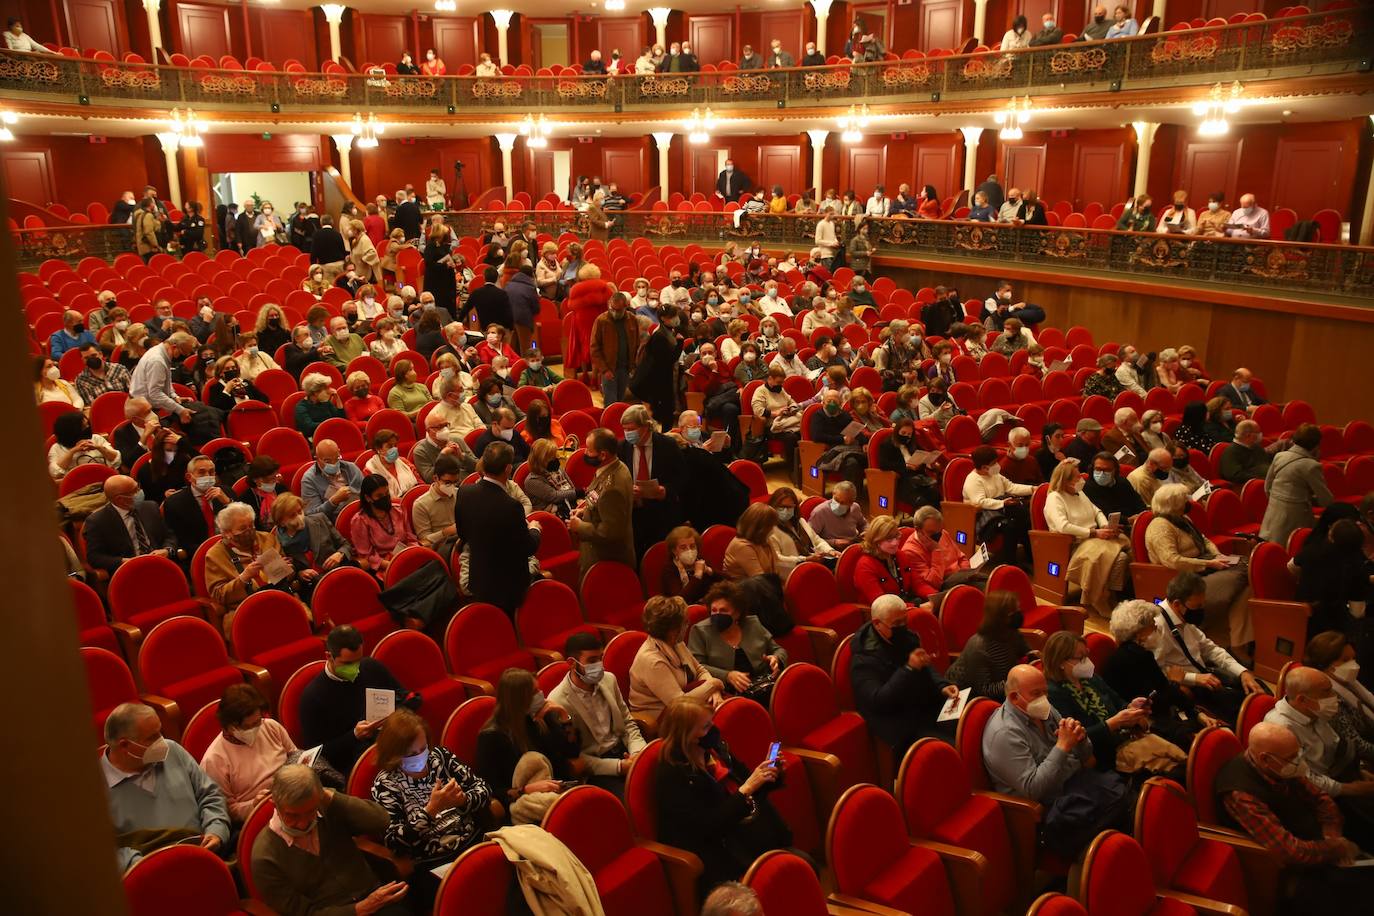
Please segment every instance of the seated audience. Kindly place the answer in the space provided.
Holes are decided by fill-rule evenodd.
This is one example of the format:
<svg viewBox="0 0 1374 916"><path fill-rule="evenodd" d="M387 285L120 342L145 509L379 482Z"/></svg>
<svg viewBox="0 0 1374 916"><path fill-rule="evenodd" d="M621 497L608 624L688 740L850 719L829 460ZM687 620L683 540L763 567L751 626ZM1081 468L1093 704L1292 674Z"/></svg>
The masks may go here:
<svg viewBox="0 0 1374 916"><path fill-rule="evenodd" d="M1128 474L1126 480L1133 488L1142 502L1150 506L1161 488L1170 482L1174 464L1173 451L1169 449L1155 448L1148 453L1144 462ZM1190 495L1194 490L1186 490Z"/></svg>
<svg viewBox="0 0 1374 916"><path fill-rule="evenodd" d="M313 440L315 431L321 423L330 418L347 416L344 410L335 403L335 393L329 377L321 373L309 373L302 379L301 386L306 396L297 402L294 411L295 428L309 440Z"/></svg>
<svg viewBox="0 0 1374 916"><path fill-rule="evenodd" d="M1374 694L1359 681L1360 668L1354 644L1342 633L1330 630L1318 634L1309 641L1304 654L1303 664L1325 674L1330 680L1333 691L1339 702L1339 708L1329 722L1342 740L1352 747L1362 766L1368 769L1374 762Z"/></svg>
<svg viewBox="0 0 1374 916"><path fill-rule="evenodd" d="M687 643L693 655L707 672L722 683L726 694L744 696L767 705L775 679L788 660L787 651L778 645L756 615L744 613L744 597L733 583L721 582L713 586L702 601L708 608L708 617L692 627Z"/></svg>
<svg viewBox="0 0 1374 916"><path fill-rule="evenodd" d="M273 781L270 795L275 809L266 829L261 831L254 842L249 865L257 893L276 912L286 914L352 912L362 916L405 916L413 912L403 901L410 887L403 881L381 882L368 857L354 842L355 837L382 835L390 825L387 812L374 802L323 788L315 771L308 766L293 764L280 768Z"/></svg>
<svg viewBox="0 0 1374 916"><path fill-rule="evenodd" d="M1135 410L1129 407L1121 407L1115 411L1113 419L1113 429L1103 435L1101 442L1101 450L1109 453L1116 457L1118 461L1123 461L1138 468L1144 463L1152 447L1141 438L1142 424Z"/></svg>
<svg viewBox="0 0 1374 916"><path fill-rule="evenodd" d="M385 477L372 473L364 477L360 489L360 508L350 522L350 538L358 564L381 580L394 555L404 546L417 546L418 542L399 500L393 500Z"/></svg>
<svg viewBox="0 0 1374 916"><path fill-rule="evenodd" d="M921 647L920 638L908 627L906 603L897 595L883 595L872 604L872 619L863 624L853 637L850 675L856 708L874 735L893 750L894 760L900 760L912 743L923 737L936 737L951 743L954 736L954 721L939 723L935 720L947 700L957 696L959 689L936 671L931 656Z"/></svg>
<svg viewBox="0 0 1374 916"><path fill-rule="evenodd" d="M225 689L215 713L222 729L204 753L200 765L224 795L230 820L235 824L241 824L258 804L270 795L270 788L276 772L300 751L283 726L276 720L268 717L269 703L256 688L248 684L234 684Z"/></svg>
<svg viewBox="0 0 1374 916"><path fill-rule="evenodd" d="M412 489L420 484L420 477L409 460L401 455L398 444L399 438L395 430L388 428L381 428L374 437L372 444L374 453L363 468L368 475L378 475L384 478L393 500L400 500Z"/></svg>
<svg viewBox="0 0 1374 916"><path fill-rule="evenodd" d="M1298 737L1283 725L1260 722L1250 730L1246 752L1231 759L1221 767L1212 782L1223 826L1243 832L1271 852L1286 877L1280 884L1280 911L1287 914L1340 910L1374 893L1374 877L1368 868L1341 867L1363 855L1359 846L1344 836L1344 819L1334 799L1311 781Z"/></svg>
<svg viewBox="0 0 1374 916"><path fill-rule="evenodd" d="M900 563L907 577L906 591L920 600L928 600L937 612L946 592L958 585L969 584L982 589L991 570L985 566L976 570L971 568L968 558L956 542L952 533L944 529L942 513L933 506L922 506L914 515L915 529L902 544L900 551Z"/></svg>
<svg viewBox="0 0 1374 916"><path fill-rule="evenodd" d="M879 444L878 453L879 470L897 474L895 493L898 504L902 507L916 508L936 505L939 501L938 485L926 460L927 456L918 453L926 451L918 434L914 417L893 418L893 434L887 437Z"/></svg>
<svg viewBox="0 0 1374 916"><path fill-rule="evenodd" d="M456 543L455 504L461 473L457 462L449 455L440 455L434 466L430 485L411 507L412 527L420 543L446 557L450 555Z"/></svg>
<svg viewBox="0 0 1374 916"><path fill-rule="evenodd" d="M1162 635L1153 650L1157 662L1170 681L1187 688L1196 702L1214 716L1229 723L1234 722L1244 695L1261 692L1261 683L1236 658L1205 635L1202 629L1206 614L1207 583L1201 576L1191 572L1180 572L1168 585L1164 602L1160 605L1155 624Z"/></svg>
<svg viewBox="0 0 1374 916"><path fill-rule="evenodd" d="M361 489L363 474L355 463L343 459L337 443L325 438L315 443L315 461L306 471L302 478L301 493L308 514L321 514L333 523L343 505L353 501Z"/></svg>
<svg viewBox="0 0 1374 916"><path fill-rule="evenodd" d="M1262 429L1255 421L1246 419L1235 424L1233 441L1222 452L1218 465L1218 472L1221 478L1239 486L1251 480L1265 479L1275 453L1280 447L1279 439L1271 446L1264 446Z"/></svg>
<svg viewBox="0 0 1374 916"><path fill-rule="evenodd" d="M1080 590L1082 603L1105 618L1110 616L1116 597L1125 589L1130 560L1130 541L1122 535L1119 523L1115 524L1082 493L1085 485L1076 462L1067 459L1059 465L1051 479L1044 509L1045 520L1050 531L1072 535L1074 542L1067 577L1069 583Z"/></svg>
<svg viewBox="0 0 1374 916"><path fill-rule="evenodd" d="M1111 634L1118 644L1104 664L1101 677L1119 696L1150 697L1151 730L1162 735L1180 747L1187 748L1198 730L1209 725L1225 725L1221 720L1198 708L1191 693L1166 675L1154 655L1164 640L1174 638L1158 626L1157 619L1160 608L1151 602L1137 599L1122 602L1112 612L1110 623Z"/></svg>
<svg viewBox="0 0 1374 916"><path fill-rule="evenodd" d="M93 404L100 395L113 391L128 392L130 379L129 372L123 365L107 361L103 351L99 345L93 343L80 347L84 366L74 381L79 396L86 404Z"/></svg>
<svg viewBox="0 0 1374 916"><path fill-rule="evenodd" d="M790 487L779 487L770 494L769 503L777 513L778 523L768 538L777 559L779 576L785 581L794 569L804 561L812 559L834 562L839 554L828 542L817 534L806 519L800 515L800 501L796 492Z"/></svg>
<svg viewBox="0 0 1374 916"><path fill-rule="evenodd" d="M475 770L489 788L491 799L499 804L507 821L517 824L538 824L555 797L564 788L561 782L572 775L572 764L580 756L580 739L567 710L548 700L538 686L533 673L520 668L507 668L496 684L496 703L490 718L478 734L475 755Z"/></svg>
<svg viewBox="0 0 1374 916"><path fill-rule="evenodd" d="M267 588L277 588L295 592L294 576L271 580L262 555L267 551L277 552L278 542L269 530L258 530L255 526L257 516L252 507L243 502L230 502L215 515L216 528L221 537L205 556L205 581L215 616L222 616L222 629L227 638L232 631L232 624L238 605L251 594Z"/></svg>
<svg viewBox="0 0 1374 916"><path fill-rule="evenodd" d="M689 526L679 526L669 532L666 539L667 559L660 576L659 593L670 597L679 596L690 605L700 603L707 593L721 578L707 563L701 551L701 540L696 530Z"/></svg>
<svg viewBox="0 0 1374 916"><path fill-rule="evenodd" d="M1091 464L1095 455L1102 451L1103 428L1100 422L1090 417L1083 417L1077 423L1075 429L1076 437L1063 448L1064 457L1077 459L1081 468Z"/></svg>
<svg viewBox="0 0 1374 916"><path fill-rule="evenodd" d="M724 684L705 670L692 654L685 642L688 626L687 605L681 597L654 596L645 603L643 615L644 627L649 637L640 647L630 668L629 705L634 712L657 716L674 698L685 695L717 706Z"/></svg>
<svg viewBox="0 0 1374 916"><path fill-rule="evenodd" d="M777 511L767 503L752 503L741 515L736 526L736 535L728 544L724 556L723 575L726 580L735 581L750 577L768 575L780 575L778 556L771 542L771 535L778 522Z"/></svg>
<svg viewBox="0 0 1374 916"><path fill-rule="evenodd" d="M615 675L605 670L603 645L596 634L578 632L568 637L564 650L569 667L568 673L550 693L549 701L566 710L577 730L580 743L579 762L588 782L623 796L624 779L633 761L646 745L638 723L631 715Z"/></svg>
<svg viewBox="0 0 1374 916"><path fill-rule="evenodd" d="M910 578L909 572L900 562L901 531L896 518L890 515L877 516L866 528L861 543L861 554L853 573L853 585L862 601L871 604L883 595L896 595L905 601L915 597L907 594L907 583Z"/></svg>
<svg viewBox="0 0 1374 916"><path fill-rule="evenodd" d="M1060 463L1068 457L1064 452L1066 434L1062 426L1056 423L1047 423L1042 430L1042 440L1041 447L1036 452L1035 457L1040 470L1040 476L1043 481L1048 481ZM1083 467L1082 461L1079 467Z"/></svg>
<svg viewBox="0 0 1374 916"><path fill-rule="evenodd" d="M371 378L360 369L348 374L345 382L350 394L344 405L345 413L348 419L364 428L372 415L387 406L378 395L371 393Z"/></svg>
<svg viewBox="0 0 1374 916"><path fill-rule="evenodd" d="M167 845L191 841L222 856L229 855L230 824L223 792L180 745L165 738L158 714L152 707L136 702L120 703L108 716L104 725L105 748L100 760L117 847L116 854L121 873L146 854Z"/></svg>
<svg viewBox="0 0 1374 916"><path fill-rule="evenodd" d="M1085 483L1083 492L1102 513L1108 515L1120 511L1123 527L1128 528L1147 507L1134 488L1120 472L1120 462L1110 453L1100 452L1090 460L1091 476ZM1138 562L1146 562L1146 558L1140 558Z"/></svg>
<svg viewBox="0 0 1374 916"><path fill-rule="evenodd" d="M866 528L868 523L857 501L858 491L854 484L846 480L835 484L830 499L813 509L808 520L812 529L833 548L840 550L859 540Z"/></svg>
<svg viewBox="0 0 1374 916"><path fill-rule="evenodd" d="M118 469L121 459L120 452L101 435L91 431L90 423L80 411L72 411L58 416L54 420L52 430L55 441L48 451L48 471L54 480L59 480L75 467L87 464L96 464Z"/></svg>
<svg viewBox="0 0 1374 916"><path fill-rule="evenodd" d="M1000 702L1005 699L1007 677L1012 668L1032 654L1020 629L1023 619L1016 594L1004 591L995 591L987 594L984 601L983 621L976 633L968 638L955 661L948 668L947 677L961 688L971 688L973 696L986 697Z"/></svg>
<svg viewBox="0 0 1374 916"><path fill-rule="evenodd" d="M1028 501L1034 492L1034 487L1014 483L1001 476L998 452L990 446L983 445L975 448L971 455L974 471L966 477L963 486L963 500L978 508L976 531L980 542L988 543L996 536L1001 536L1002 545L999 554L1001 562L1016 564L1028 564L1032 553L1029 539L1030 519ZM1018 559L1017 546L1024 548L1025 560Z"/></svg>
<svg viewBox="0 0 1374 916"><path fill-rule="evenodd" d="M297 594L307 601L321 575L343 564L352 564L352 546L326 517L319 513L306 515L303 501L289 490L275 499L271 509L273 531L283 557L290 561L299 580Z"/></svg>
<svg viewBox="0 0 1374 916"><path fill-rule="evenodd" d="M1041 462L1030 454L1031 432L1024 427L1016 426L1008 432L1008 448L1000 463L1002 476L1014 484L1021 484L1034 487L1048 480L1050 475L1043 475L1041 471Z"/></svg>
<svg viewBox="0 0 1374 916"><path fill-rule="evenodd" d="M1295 599L1309 603L1312 612L1306 625L1309 636L1325 630L1337 630L1354 634L1359 631L1369 597L1374 565L1365 555L1365 535L1359 525L1360 511L1349 503L1335 503L1325 510L1289 566L1289 570L1296 572L1298 579Z"/></svg>
<svg viewBox="0 0 1374 916"><path fill-rule="evenodd" d="M395 362L392 373L394 383L387 395L387 407L400 411L413 420L417 417L420 410L433 399L430 391L419 378L414 363L408 359L400 359Z"/></svg>
<svg viewBox="0 0 1374 916"><path fill-rule="evenodd" d="M188 556L193 556L202 543L215 533L214 519L217 512L232 500L219 484L213 459L202 454L188 460L185 476L186 486L172 493L163 501L162 514L175 539L177 548Z"/></svg>
<svg viewBox="0 0 1374 916"><path fill-rule="evenodd" d="M125 475L114 475L103 481L102 492L108 503L89 515L83 524L82 532L86 547L86 561L97 570L112 575L119 566L132 557L148 555L177 558L175 542L155 504L144 499L137 481Z"/></svg>
<svg viewBox="0 0 1374 916"><path fill-rule="evenodd" d="M424 423L424 437L411 449L410 458L415 472L424 483L432 483L435 475L435 467L439 458L445 456L453 460L458 468L460 480L476 469L478 459L463 439L450 439L448 434L449 424L446 418L432 411L426 416Z"/></svg>

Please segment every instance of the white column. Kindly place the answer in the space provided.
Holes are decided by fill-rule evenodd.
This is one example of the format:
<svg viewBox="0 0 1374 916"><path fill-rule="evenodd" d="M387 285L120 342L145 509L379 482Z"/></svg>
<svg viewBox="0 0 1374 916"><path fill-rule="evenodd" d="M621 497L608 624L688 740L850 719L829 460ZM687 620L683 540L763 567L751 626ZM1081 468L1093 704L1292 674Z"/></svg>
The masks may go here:
<svg viewBox="0 0 1374 916"><path fill-rule="evenodd" d="M979 183L977 177L977 151L981 134L985 128L977 127L964 127L959 129L963 135L965 143L965 155L963 187L972 191Z"/></svg>
<svg viewBox="0 0 1374 916"><path fill-rule="evenodd" d="M1154 0L1153 8L1151 15L1157 18L1161 24L1161 28L1164 28L1167 0Z"/></svg>
<svg viewBox="0 0 1374 916"><path fill-rule="evenodd" d="M330 58L337 62L341 56L341 48L340 27L344 13L347 8L344 4L332 3L330 4L323 4L320 8L324 14L329 27L330 45Z"/></svg>
<svg viewBox="0 0 1374 916"><path fill-rule="evenodd" d="M812 129L807 131L811 144L813 160L812 175L812 183L815 193L815 199L818 203L822 199L823 191L823 151L829 131L825 129Z"/></svg>
<svg viewBox="0 0 1374 916"><path fill-rule="evenodd" d="M984 34L986 26L986 17L988 0L974 0L975 4L975 15L973 31L973 35L980 43L989 44L988 37Z"/></svg>
<svg viewBox="0 0 1374 916"><path fill-rule="evenodd" d="M497 141L501 152L502 164L502 179L507 191L507 201L513 194L513 160L512 153L518 133L495 133L494 137Z"/></svg>
<svg viewBox="0 0 1374 916"><path fill-rule="evenodd" d="M666 7L652 7L647 10L655 27L656 33L656 43L666 48L667 47L666 30L671 9Z"/></svg>
<svg viewBox="0 0 1374 916"><path fill-rule="evenodd" d="M499 65L505 66L508 62L508 30L515 11L504 9L489 10L498 31L498 47Z"/></svg>
<svg viewBox="0 0 1374 916"><path fill-rule="evenodd" d="M344 184L351 189L351 166L350 155L351 147L355 138L353 134L349 133L332 136L340 155L340 175Z"/></svg>
<svg viewBox="0 0 1374 916"><path fill-rule="evenodd" d="M177 156L180 138L178 134L173 132L165 132L156 134L164 154L166 168L168 176L168 186L166 200L169 205L173 205L182 198L181 184Z"/></svg>
<svg viewBox="0 0 1374 916"><path fill-rule="evenodd" d="M659 181L661 198L666 202L669 195L669 180L670 168L669 153L674 134L670 132L654 132L652 135L657 146L658 152L658 164L660 183Z"/></svg>
<svg viewBox="0 0 1374 916"><path fill-rule="evenodd" d="M816 20L816 43L818 54L826 55L826 31L829 14L833 0L809 0L814 12Z"/></svg>
<svg viewBox="0 0 1374 916"><path fill-rule="evenodd" d="M1137 196L1148 193L1147 189L1150 167L1150 156L1154 137L1159 127L1159 123L1147 122L1133 122L1132 126L1138 139L1134 189L1133 194Z"/></svg>
<svg viewBox="0 0 1374 916"><path fill-rule="evenodd" d="M160 0L143 0L143 4L146 14L151 46L155 60L157 50L163 46L158 15L160 4Z"/></svg>
<svg viewBox="0 0 1374 916"><path fill-rule="evenodd" d="M1365 246L1374 245L1374 166L1371 166L1371 171L1364 205L1359 236L1355 239L1352 225L1352 241ZM1374 125L1374 115L1370 115L1370 120Z"/></svg>

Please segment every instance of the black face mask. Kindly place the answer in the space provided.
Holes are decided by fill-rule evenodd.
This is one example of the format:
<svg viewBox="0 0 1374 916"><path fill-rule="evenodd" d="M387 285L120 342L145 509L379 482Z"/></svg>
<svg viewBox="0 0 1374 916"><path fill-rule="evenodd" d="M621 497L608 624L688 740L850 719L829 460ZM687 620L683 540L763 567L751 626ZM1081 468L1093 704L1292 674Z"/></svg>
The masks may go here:
<svg viewBox="0 0 1374 916"><path fill-rule="evenodd" d="M556 458L550 460L546 466L546 470L550 472L555 472L559 470L559 463Z"/></svg>
<svg viewBox="0 0 1374 916"><path fill-rule="evenodd" d="M1205 619L1205 607L1199 608L1189 608L1185 606L1184 612L1182 616L1183 621L1188 624L1200 627L1203 623Z"/></svg>
<svg viewBox="0 0 1374 916"><path fill-rule="evenodd" d="M1178 456L1173 459L1174 466L1177 467L1186 469L1189 465L1190 456L1185 455L1183 456Z"/></svg>
<svg viewBox="0 0 1374 916"><path fill-rule="evenodd" d="M272 317L268 319L268 325L271 327L276 328L280 327L281 321L278 317Z"/></svg>
<svg viewBox="0 0 1374 916"><path fill-rule="evenodd" d="M77 324L73 326L71 333L75 336L82 334L85 330L85 327L83 323L78 322Z"/></svg>
<svg viewBox="0 0 1374 916"><path fill-rule="evenodd" d="M582 459L586 465L594 468L598 468L601 466L602 462L601 458L584 452Z"/></svg>
<svg viewBox="0 0 1374 916"><path fill-rule="evenodd" d="M373 506L378 509L384 512L389 512L392 506L391 494L387 493L373 500Z"/></svg>
<svg viewBox="0 0 1374 916"><path fill-rule="evenodd" d="M1024 614L1020 610L1010 613L1008 620L1008 624L1011 629L1018 630L1024 625Z"/></svg>
<svg viewBox="0 0 1374 916"><path fill-rule="evenodd" d="M104 365L104 360L98 356L87 356L84 361L87 367L92 370L98 370Z"/></svg>
<svg viewBox="0 0 1374 916"><path fill-rule="evenodd" d="M1155 479L1162 481L1167 480L1169 476L1169 472L1163 469L1154 471L1153 475Z"/></svg>
<svg viewBox="0 0 1374 916"><path fill-rule="evenodd" d="M703 748L707 750L715 750L721 747L723 742L721 732L713 723L708 729L705 734L698 739L698 744Z"/></svg>
<svg viewBox="0 0 1374 916"><path fill-rule="evenodd" d="M723 632L729 629L735 621L732 615L728 613L714 613L710 615L711 624L718 632Z"/></svg>
<svg viewBox="0 0 1374 916"><path fill-rule="evenodd" d="M943 404L947 400L947 395L939 392L933 392L929 394L929 398L932 404L939 405Z"/></svg>
<svg viewBox="0 0 1374 916"><path fill-rule="evenodd" d="M239 376L239 372L236 370L231 370L227 369L220 373L220 377L222 381L231 381L236 380Z"/></svg>

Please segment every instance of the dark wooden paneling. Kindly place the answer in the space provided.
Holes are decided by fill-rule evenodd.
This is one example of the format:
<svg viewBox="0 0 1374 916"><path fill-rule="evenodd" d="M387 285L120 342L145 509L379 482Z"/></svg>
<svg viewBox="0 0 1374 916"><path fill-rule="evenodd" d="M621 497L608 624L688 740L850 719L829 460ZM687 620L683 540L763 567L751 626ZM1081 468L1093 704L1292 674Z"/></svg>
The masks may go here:
<svg viewBox="0 0 1374 916"><path fill-rule="evenodd" d="M399 60L401 53L409 47L410 43L409 17L360 14L361 24L362 44L360 65L366 62L381 64Z"/></svg>
<svg viewBox="0 0 1374 916"><path fill-rule="evenodd" d="M82 50L91 49L104 50L118 56L130 49L123 14L123 7L114 0L67 0L64 4L66 16L67 39L69 44Z"/></svg>
<svg viewBox="0 0 1374 916"><path fill-rule="evenodd" d="M919 49L925 51L939 48L950 49L958 49L962 42L963 22L963 0L920 0L919 14L921 25L919 36Z"/></svg>
<svg viewBox="0 0 1374 916"><path fill-rule="evenodd" d="M612 148L602 148L601 153L600 176L604 182L615 181L621 193L628 194L643 191L648 185L644 149Z"/></svg>
<svg viewBox="0 0 1374 916"><path fill-rule="evenodd" d="M783 51L792 54L795 61L800 62L805 42L805 19L809 14L801 9L772 11L759 14L759 39L756 51L767 59L771 48L771 41L775 38L781 41Z"/></svg>
<svg viewBox="0 0 1374 916"><path fill-rule="evenodd" d="M313 18L308 10L263 9L258 11L261 33L255 42L255 49L258 56L280 67L288 60L293 59L299 61L310 70L316 70L320 62L320 56L317 51ZM324 56L329 53L326 45Z"/></svg>
<svg viewBox="0 0 1374 916"><path fill-rule="evenodd" d="M1343 212L1348 205L1349 194L1341 195L1340 188L1342 142L1335 140L1303 140L1284 137L1279 139L1273 166L1274 185L1269 199L1279 206L1293 209L1302 220L1321 209L1332 208ZM1228 202L1234 204L1234 198L1228 198Z"/></svg>
<svg viewBox="0 0 1374 916"><path fill-rule="evenodd" d="M175 6L179 36L175 46L183 53L192 58L205 54L217 61L221 57L232 53L230 13L229 7L182 3Z"/></svg>
<svg viewBox="0 0 1374 916"><path fill-rule="evenodd" d="M2 162L7 196L46 206L55 201L51 161L47 150L7 150L0 153L0 162Z"/></svg>
<svg viewBox="0 0 1374 916"><path fill-rule="evenodd" d="M433 43L436 52L445 62L450 73L456 72L456 68L464 64L475 65L478 59L478 53L480 21L477 17L432 17L430 23L432 27ZM424 54L417 47L416 54Z"/></svg>
<svg viewBox="0 0 1374 916"><path fill-rule="evenodd" d="M734 16L730 14L691 15L687 19L687 35L693 52L701 63L717 63L721 61L734 59Z"/></svg>
<svg viewBox="0 0 1374 916"><path fill-rule="evenodd" d="M1124 151L1122 145L1081 145L1076 148L1074 172L1075 179L1073 204L1076 210L1081 210L1089 201L1101 202L1108 211L1113 204L1125 196L1126 191L1122 177Z"/></svg>
<svg viewBox="0 0 1374 916"><path fill-rule="evenodd" d="M1046 146L1041 145L1011 145L1004 147L1004 158L1002 172L1006 187L1016 187L1024 191L1042 189L1044 185L1045 155Z"/></svg>
<svg viewBox="0 0 1374 916"><path fill-rule="evenodd" d="M755 181L756 186L763 187L769 195L774 185L780 185L786 193L803 186L802 175L801 150L800 145L769 145L760 147L758 171Z"/></svg>
<svg viewBox="0 0 1374 916"><path fill-rule="evenodd" d="M854 191L860 202L870 196L875 185L885 183L886 147L875 148L851 148L847 150L847 155L843 161L842 184L845 189Z"/></svg>
<svg viewBox="0 0 1374 916"><path fill-rule="evenodd" d="M1243 141L1238 138L1221 140L1185 140L1180 186L1189 191L1190 204L1194 206L1204 205L1209 194L1220 191L1228 201L1235 200L1238 170Z"/></svg>
<svg viewBox="0 0 1374 916"><path fill-rule="evenodd" d="M595 20L597 41L595 47L602 52L603 60L609 61L612 51L617 49L621 52L622 60L629 62L631 66L646 43L645 20L642 16L609 18L599 17ZM589 56L590 49L584 49L584 55Z"/></svg>

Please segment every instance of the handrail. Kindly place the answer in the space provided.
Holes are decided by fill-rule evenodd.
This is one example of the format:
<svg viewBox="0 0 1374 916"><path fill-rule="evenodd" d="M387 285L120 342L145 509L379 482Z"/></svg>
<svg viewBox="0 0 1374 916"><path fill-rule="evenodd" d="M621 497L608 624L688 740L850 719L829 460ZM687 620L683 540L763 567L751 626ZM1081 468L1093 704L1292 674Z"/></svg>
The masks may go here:
<svg viewBox="0 0 1374 916"><path fill-rule="evenodd" d="M1301 16L1156 33L1128 38L1001 51L921 55L874 62L742 71L737 69L608 77L565 72L557 75L505 74L498 76L401 76L381 73L299 72L191 67L0 51L0 87L19 97L108 102L194 106L200 111L269 104L281 109L389 109L461 115L469 111L592 110L627 116L630 109L707 104L734 107L796 107L864 101L937 103L948 98L1004 97L1025 92L1066 93L1114 84L1123 89L1206 84L1243 74L1308 75L1355 71L1374 45L1374 12L1368 5Z"/></svg>
<svg viewBox="0 0 1374 916"><path fill-rule="evenodd" d="M1217 238L1085 228L1025 226L960 220L866 219L876 255L906 254L950 262L992 262L1122 278L1148 278L1186 284L1216 284L1253 294L1265 289L1324 295L1367 307L1374 299L1374 247L1264 240ZM717 246L729 241L806 251L812 249L817 218L814 214L763 214L746 217L737 229L732 212L621 211L609 214L617 223L608 231L594 225L583 211L502 210L449 211L442 215L458 236L480 236L496 221L533 223L539 232L557 236L570 231L582 238L647 238L658 244L700 243ZM42 260L52 258L74 261L89 255L109 259L132 250L127 226L58 227L12 231L21 269L35 269ZM845 244L856 230L853 219L836 220L838 240Z"/></svg>

